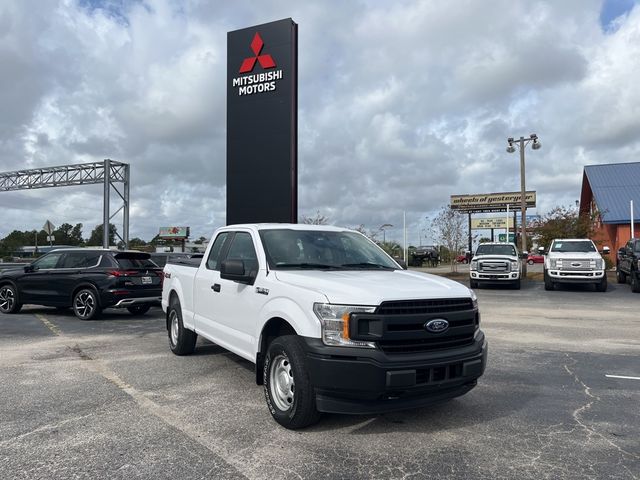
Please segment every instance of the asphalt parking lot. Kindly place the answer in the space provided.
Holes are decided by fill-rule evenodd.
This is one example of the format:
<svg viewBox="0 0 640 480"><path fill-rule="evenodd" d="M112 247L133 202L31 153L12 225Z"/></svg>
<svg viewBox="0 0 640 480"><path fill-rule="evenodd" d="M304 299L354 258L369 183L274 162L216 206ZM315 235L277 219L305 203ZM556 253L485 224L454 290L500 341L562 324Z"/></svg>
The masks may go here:
<svg viewBox="0 0 640 480"><path fill-rule="evenodd" d="M20 479L95 478L203 478L352 478L420 478L640 479L640 379L610 377L640 377L640 295L631 293L628 285L611 284L606 294L579 287L545 292L541 282L529 282L520 290L478 289L483 326L490 343L489 366L478 387L464 397L429 408L375 416L325 415L319 424L302 431L286 431L272 420L266 408L261 387L255 385L252 365L210 343L200 343L195 355L177 358L168 349L161 309L153 309L144 317L131 317L126 311L106 313L99 321L81 322L69 312L26 306L19 315L0 315L0 470L2 478Z"/></svg>

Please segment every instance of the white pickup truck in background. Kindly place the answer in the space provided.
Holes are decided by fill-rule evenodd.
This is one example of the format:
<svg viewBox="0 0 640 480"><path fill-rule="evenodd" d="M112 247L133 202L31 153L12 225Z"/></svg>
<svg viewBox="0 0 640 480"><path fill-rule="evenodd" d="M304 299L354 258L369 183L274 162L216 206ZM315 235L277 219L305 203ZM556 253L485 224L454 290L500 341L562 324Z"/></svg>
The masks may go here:
<svg viewBox="0 0 640 480"><path fill-rule="evenodd" d="M485 369L488 346L479 325L480 317L475 294L462 284L437 276L404 270L380 248L360 233L336 227L289 224L230 225L216 231L199 266L166 264L162 297L171 351L179 355L193 353L198 335L256 364L256 382L263 385L268 408L277 422L288 428L301 428L317 421L321 412L367 414L417 407L462 395L472 389Z"/></svg>
<svg viewBox="0 0 640 480"><path fill-rule="evenodd" d="M607 288L606 265L601 255L598 251L593 241L589 239L554 239L544 261L544 278L545 290L554 290L556 284L562 283L583 284L593 284L597 292L605 292ZM606 245L601 253L609 255L610 249Z"/></svg>
<svg viewBox="0 0 640 480"><path fill-rule="evenodd" d="M471 288L476 288L482 284L487 284L508 285L516 289L520 289L521 285L521 275L522 269L521 262L517 248L514 243L503 243L491 242L489 243L481 243L478 247L470 263L470 284Z"/></svg>

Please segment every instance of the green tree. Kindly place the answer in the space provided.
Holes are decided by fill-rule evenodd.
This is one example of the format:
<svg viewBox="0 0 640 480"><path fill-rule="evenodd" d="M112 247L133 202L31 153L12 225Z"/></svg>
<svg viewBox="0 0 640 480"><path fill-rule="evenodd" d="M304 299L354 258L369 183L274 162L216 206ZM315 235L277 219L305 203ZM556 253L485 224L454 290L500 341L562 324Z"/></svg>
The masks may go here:
<svg viewBox="0 0 640 480"><path fill-rule="evenodd" d="M147 243L143 240L137 237L135 237L129 240L129 248L136 249L142 248L147 246Z"/></svg>
<svg viewBox="0 0 640 480"><path fill-rule="evenodd" d="M86 243L87 245L92 246L102 246L103 242L103 225L101 224L95 227L92 231L90 236ZM109 245L116 245L116 234L117 230L116 226L110 223L109 226Z"/></svg>
<svg viewBox="0 0 640 480"><path fill-rule="evenodd" d="M594 218L587 216L580 217L577 209L571 207L557 206L548 213L542 217L538 224L533 230L534 234L538 237L538 244L546 249L550 247L552 240L558 238L591 238L593 234L593 224Z"/></svg>

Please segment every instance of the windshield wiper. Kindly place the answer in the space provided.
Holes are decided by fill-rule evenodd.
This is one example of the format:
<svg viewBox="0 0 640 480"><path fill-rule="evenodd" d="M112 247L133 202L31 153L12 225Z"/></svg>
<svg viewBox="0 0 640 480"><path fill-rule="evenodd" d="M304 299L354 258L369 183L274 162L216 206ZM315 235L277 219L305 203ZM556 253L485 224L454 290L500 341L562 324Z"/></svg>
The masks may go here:
<svg viewBox="0 0 640 480"><path fill-rule="evenodd" d="M342 269L342 267L337 265L324 264L318 263L308 263L305 262L301 263L276 263L275 268L290 268L311 269Z"/></svg>
<svg viewBox="0 0 640 480"><path fill-rule="evenodd" d="M342 264L341 266L345 268L363 268L376 269L393 270L397 270L393 267L369 262L362 262L358 263Z"/></svg>

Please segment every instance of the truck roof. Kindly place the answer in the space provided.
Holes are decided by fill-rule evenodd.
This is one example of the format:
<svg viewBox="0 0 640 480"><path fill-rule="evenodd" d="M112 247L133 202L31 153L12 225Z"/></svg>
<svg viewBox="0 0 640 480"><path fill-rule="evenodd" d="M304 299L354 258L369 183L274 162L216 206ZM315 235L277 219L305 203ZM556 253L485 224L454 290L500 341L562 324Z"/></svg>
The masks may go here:
<svg viewBox="0 0 640 480"><path fill-rule="evenodd" d="M352 231L352 229L328 225L299 224L285 223L260 223L256 224L238 224L225 226L221 229L227 230L227 229L231 230L239 228L247 228L255 230L278 229L301 230L335 231Z"/></svg>

